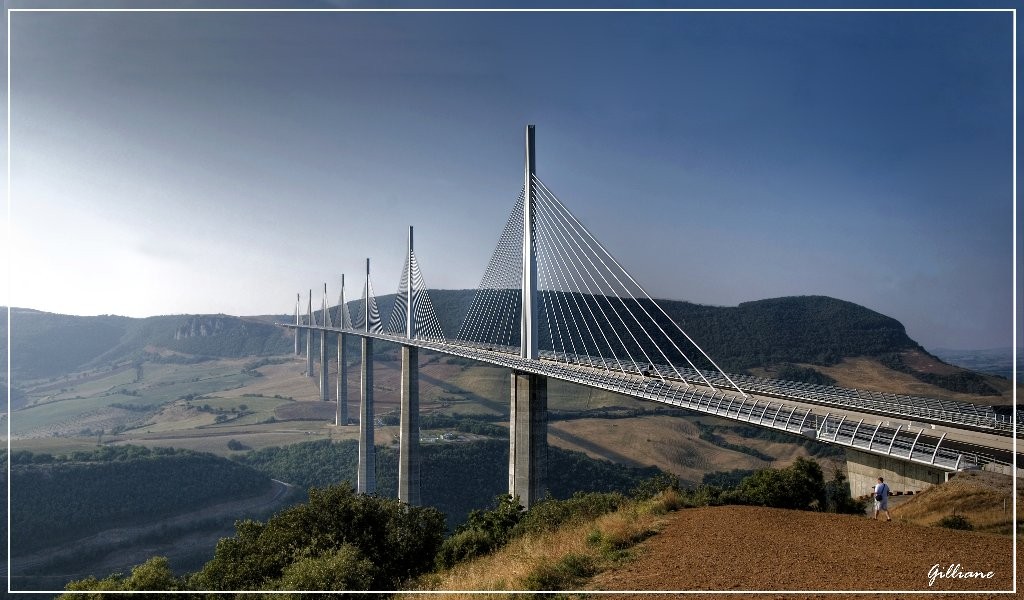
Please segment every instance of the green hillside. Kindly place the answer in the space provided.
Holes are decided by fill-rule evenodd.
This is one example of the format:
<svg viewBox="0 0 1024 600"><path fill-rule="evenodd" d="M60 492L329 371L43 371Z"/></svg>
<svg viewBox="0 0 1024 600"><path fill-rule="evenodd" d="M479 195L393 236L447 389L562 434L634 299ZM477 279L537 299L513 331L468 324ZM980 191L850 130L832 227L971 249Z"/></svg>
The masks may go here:
<svg viewBox="0 0 1024 600"><path fill-rule="evenodd" d="M422 446L421 491L423 504L436 507L447 515L450 526L461 523L470 511L488 507L496 496L507 493L508 483L508 440L490 439L462 443L428 444ZM336 443L325 440L264 449L241 456L239 461L269 476L306 488L332 485L347 481L355 485L358 447L354 439ZM630 467L590 458L583 454L550 447L548 451L550 494L556 498L566 498L579 491L613 491L628 492L645 480L660 473L659 469ZM376 478L379 496L397 497L398 452L395 448L379 447L377 454Z"/></svg>
<svg viewBox="0 0 1024 600"><path fill-rule="evenodd" d="M269 478L250 468L220 457L184 450L154 449L132 446L106 446L91 452L80 452L59 456L20 451L11 455L11 544L21 553L75 539L112 527L120 527L180 513L192 512L219 501L240 499L266 492L270 485Z"/></svg>

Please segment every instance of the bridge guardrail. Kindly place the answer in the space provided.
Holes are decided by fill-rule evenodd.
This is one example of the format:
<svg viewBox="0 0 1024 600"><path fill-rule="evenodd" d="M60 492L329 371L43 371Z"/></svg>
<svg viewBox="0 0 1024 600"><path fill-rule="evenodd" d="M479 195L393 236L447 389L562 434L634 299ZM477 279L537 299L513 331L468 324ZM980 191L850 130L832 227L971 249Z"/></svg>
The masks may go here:
<svg viewBox="0 0 1024 600"><path fill-rule="evenodd" d="M810 436L826 442L949 470L982 466L987 457L961 453L942 446L944 436L934 443L920 441L921 433L900 435L903 427L886 427L879 423L872 427L828 414L821 416L810 409L789 404L782 400L760 400L693 383L687 380L661 378L656 370L653 375L627 371L624 365L602 361L564 360L549 353L540 360L521 359L516 348L489 345L459 344L438 340L410 339L390 334L317 327L324 330L348 333L406 344L412 343L423 348L593 387L778 430Z"/></svg>

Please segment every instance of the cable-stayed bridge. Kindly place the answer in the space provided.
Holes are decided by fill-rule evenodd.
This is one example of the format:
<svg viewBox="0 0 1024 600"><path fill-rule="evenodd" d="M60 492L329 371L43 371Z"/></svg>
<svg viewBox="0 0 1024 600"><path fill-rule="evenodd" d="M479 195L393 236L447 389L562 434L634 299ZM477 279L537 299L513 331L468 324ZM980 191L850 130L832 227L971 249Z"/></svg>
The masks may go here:
<svg viewBox="0 0 1024 600"><path fill-rule="evenodd" d="M728 374L682 329L535 174L534 126L527 126L524 183L459 331L447 338L432 305L414 249L413 228L409 229L406 256L393 309L386 321L377 306L367 258L362 293L353 315L346 301L344 275L336 307L331 308L325 283L321 308L314 312L311 289L304 317L296 298L295 328L295 353L300 355L300 335L306 331L307 375L314 376L313 332L320 332L320 398L329 401L327 335L338 335L337 425L348 425L347 371L344 338L350 334L361 338L358 492L375 491L373 435L373 346L375 339L402 345L399 499L419 503L418 352L420 348L508 368L511 372L509 491L528 506L544 495L548 377L811 438L846 447L854 493L880 474L910 490L938 482L948 473L970 468L987 468L1013 473L1015 424L988 406Z"/></svg>

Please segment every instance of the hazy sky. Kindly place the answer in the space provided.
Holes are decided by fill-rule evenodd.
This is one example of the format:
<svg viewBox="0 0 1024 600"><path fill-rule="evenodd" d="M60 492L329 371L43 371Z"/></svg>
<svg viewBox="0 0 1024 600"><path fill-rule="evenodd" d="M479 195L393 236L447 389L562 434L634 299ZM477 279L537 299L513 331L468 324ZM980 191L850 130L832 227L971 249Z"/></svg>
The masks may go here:
<svg viewBox="0 0 1024 600"><path fill-rule="evenodd" d="M536 123L538 174L654 296L720 305L787 295L822 294L853 301L901 320L925 347L979 348L1011 345L1012 321L1012 13L378 13L12 13L11 17L11 305L72 314L289 313L296 293L327 284L334 299L341 272L357 280L365 257L371 257L377 294L396 290L408 225L416 225L419 264L430 288L476 288L522 182L523 125Z"/></svg>

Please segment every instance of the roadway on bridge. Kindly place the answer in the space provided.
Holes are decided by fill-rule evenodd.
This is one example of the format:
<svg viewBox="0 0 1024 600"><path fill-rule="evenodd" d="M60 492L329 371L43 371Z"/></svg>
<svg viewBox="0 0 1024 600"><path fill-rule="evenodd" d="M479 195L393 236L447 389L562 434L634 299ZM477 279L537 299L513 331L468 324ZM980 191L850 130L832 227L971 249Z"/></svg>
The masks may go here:
<svg viewBox="0 0 1024 600"><path fill-rule="evenodd" d="M847 420L855 423L863 418L864 423L863 427L873 427L880 423L885 427L902 427L901 431L912 433L922 432L921 443L934 445L945 432L943 447L966 452L980 453L1007 463L1012 462L1016 444L1013 438L991 433L887 416L849 409L843 409L785 398L784 403L789 406L795 406L802 410L808 409L818 413L828 412L833 416L845 416ZM778 398L748 393L752 398L766 402L770 401L779 402ZM1019 464L1024 464L1024 454L1017 450Z"/></svg>

